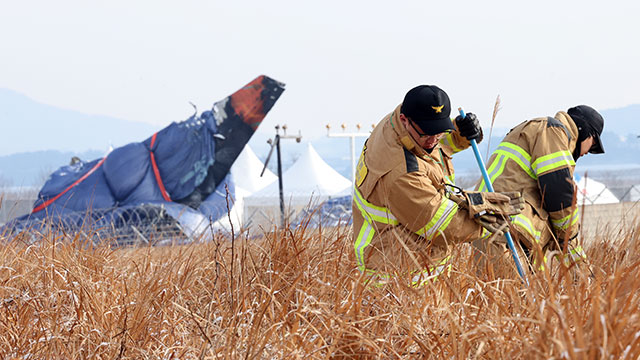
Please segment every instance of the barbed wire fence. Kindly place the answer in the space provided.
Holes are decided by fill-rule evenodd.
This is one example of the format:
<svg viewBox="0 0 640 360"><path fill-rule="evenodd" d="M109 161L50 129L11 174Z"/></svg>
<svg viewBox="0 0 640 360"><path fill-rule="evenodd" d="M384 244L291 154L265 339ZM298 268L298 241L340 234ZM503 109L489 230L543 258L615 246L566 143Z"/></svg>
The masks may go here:
<svg viewBox="0 0 640 360"><path fill-rule="evenodd" d="M113 246L133 246L174 244L192 241L176 219L169 215L164 207L158 204L148 204L143 206L94 210L89 212L66 213L56 221L41 220L29 222L30 231L40 234L44 232L65 234L76 233L88 242L95 244L107 242ZM308 227L332 227L350 225L352 221L352 196L348 195L329 199L320 203L315 202L297 211L289 211L288 216L290 226L304 225ZM620 201L621 215L614 215L610 221L615 222L616 217L632 216L640 207L640 184L631 185L627 184L612 183L616 186L605 186L596 189L580 199L579 205L589 205L616 204L615 198ZM12 194L8 195L0 191L0 226L4 225L5 237L8 231L15 233L23 232L26 228L18 223L12 228L11 220L19 216L30 212L34 200ZM604 221L619 211L615 205L608 208L594 206L591 217L598 217ZM473 188L477 180L470 177L458 177L455 182L464 188ZM242 227L251 227L251 220ZM616 197L611 199L611 194Z"/></svg>
<svg viewBox="0 0 640 360"><path fill-rule="evenodd" d="M50 236L65 238L73 237L92 245L106 244L117 247L126 246L142 246L147 245L156 246L170 244L181 243L188 240L178 221L168 214L163 205L151 204L127 208L117 208L94 210L83 212L67 212L39 219L32 219L26 218L19 220L8 219L0 235L9 238L17 237L26 243L31 244L43 237L49 238Z"/></svg>

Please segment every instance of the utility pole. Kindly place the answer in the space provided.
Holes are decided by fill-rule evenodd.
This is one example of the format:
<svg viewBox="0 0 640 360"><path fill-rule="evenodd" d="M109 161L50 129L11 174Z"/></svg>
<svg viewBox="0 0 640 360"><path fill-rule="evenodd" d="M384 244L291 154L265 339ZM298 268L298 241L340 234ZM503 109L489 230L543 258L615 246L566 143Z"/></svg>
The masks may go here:
<svg viewBox="0 0 640 360"><path fill-rule="evenodd" d="M271 145L271 147L260 176L262 176L266 169L273 152L274 147L276 148L277 156L277 171L279 187L279 195L281 218L281 226L284 226L285 222L285 215L284 200L283 189L282 166L281 156L280 141L282 139L295 139L297 143L300 143L302 136L300 131L298 135L286 135L287 125L279 126L281 125L275 125L276 134L273 140L271 138L266 142ZM283 131L283 135L279 135L279 131L281 127Z"/></svg>
<svg viewBox="0 0 640 360"><path fill-rule="evenodd" d="M331 126L328 124L326 125L327 131L327 137L346 137L350 138L351 162L351 176L352 184L355 183L355 168L356 164L355 155L355 137L369 137L371 132L360 132L361 124L356 125L358 132L352 133L344 133L346 129L346 125L342 124L341 126L343 133L331 134L330 131ZM375 128L375 124L372 124L371 129Z"/></svg>

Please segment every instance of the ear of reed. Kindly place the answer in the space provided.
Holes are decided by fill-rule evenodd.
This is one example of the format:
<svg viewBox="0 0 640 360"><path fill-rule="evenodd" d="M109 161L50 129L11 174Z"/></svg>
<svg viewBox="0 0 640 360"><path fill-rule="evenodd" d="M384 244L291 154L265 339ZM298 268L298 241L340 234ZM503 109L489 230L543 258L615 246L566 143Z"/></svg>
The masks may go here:
<svg viewBox="0 0 640 360"><path fill-rule="evenodd" d="M487 150L485 158L485 163L488 162L490 154L490 147L492 135L493 130L496 117L501 108L500 105L501 104L499 95L498 94L495 102L492 116L492 120L491 122L489 135L487 141Z"/></svg>

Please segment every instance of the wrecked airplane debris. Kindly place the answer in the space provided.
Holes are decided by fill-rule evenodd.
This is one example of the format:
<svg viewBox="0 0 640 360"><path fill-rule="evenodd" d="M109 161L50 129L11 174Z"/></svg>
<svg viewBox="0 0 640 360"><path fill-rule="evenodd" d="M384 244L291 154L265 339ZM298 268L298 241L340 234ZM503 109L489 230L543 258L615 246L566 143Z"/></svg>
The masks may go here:
<svg viewBox="0 0 640 360"><path fill-rule="evenodd" d="M87 162L79 160L60 168L52 173L40 191L31 213L7 223L0 233L18 233L28 230L43 231L58 230L66 232L86 229L86 233L92 240L113 238L118 244L129 244L136 241L151 242L153 238L182 235L190 238L205 219L210 224L227 214L227 196L234 196L234 187L228 176L231 166L264 118L284 91L284 84L262 75L229 96L215 103L211 109L180 122L173 123L144 140L117 148L102 158Z"/></svg>

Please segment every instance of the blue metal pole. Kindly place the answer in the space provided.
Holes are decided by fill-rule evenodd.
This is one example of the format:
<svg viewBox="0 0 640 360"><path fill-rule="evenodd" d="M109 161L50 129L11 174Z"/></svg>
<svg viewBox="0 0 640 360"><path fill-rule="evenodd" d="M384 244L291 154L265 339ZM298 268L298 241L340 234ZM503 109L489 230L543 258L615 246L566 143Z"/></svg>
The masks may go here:
<svg viewBox="0 0 640 360"><path fill-rule="evenodd" d="M485 183L489 192L494 192L494 190L490 179L489 178L484 162L479 152L477 143L475 139L471 139L470 142L477 162L483 177ZM528 280L523 270L512 238L510 232L505 231L505 237L506 237L508 246L510 250L516 266L518 273L528 286L529 284ZM465 113L462 108L458 108L461 117L464 118L465 117Z"/></svg>

